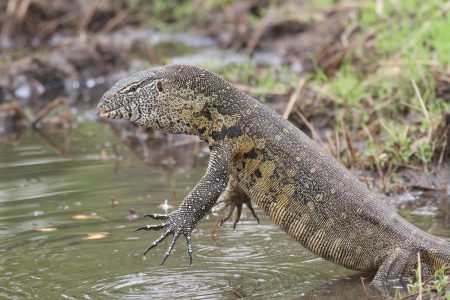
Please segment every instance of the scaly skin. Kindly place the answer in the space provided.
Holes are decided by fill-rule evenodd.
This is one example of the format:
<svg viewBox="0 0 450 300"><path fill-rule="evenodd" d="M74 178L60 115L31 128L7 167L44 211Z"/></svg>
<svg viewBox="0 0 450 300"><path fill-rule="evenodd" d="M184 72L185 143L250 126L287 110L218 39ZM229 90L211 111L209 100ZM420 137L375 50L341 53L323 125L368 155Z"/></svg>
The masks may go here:
<svg viewBox="0 0 450 300"><path fill-rule="evenodd" d="M178 209L168 215L149 215L166 221L162 224L144 226L137 230L153 230L165 228L165 232L146 250L150 250L172 233L173 238L163 261L168 257L179 235L185 235L189 254L192 260L191 232L200 219L204 217L227 187L230 178L237 183L237 187L268 214L270 218L292 237L311 252L337 264L353 270L377 272L373 282L377 286L385 285L391 280L411 275L417 264L417 253L420 254L424 271L431 272L442 266L450 263L450 243L420 230L393 212L382 206L382 201L328 153L299 130L272 110L212 73L192 66L171 65L140 72L118 82L103 96L98 106L101 117L126 119L140 126L151 127L166 133L180 133L197 135L208 143L211 150L210 162L206 174L183 201Z"/></svg>

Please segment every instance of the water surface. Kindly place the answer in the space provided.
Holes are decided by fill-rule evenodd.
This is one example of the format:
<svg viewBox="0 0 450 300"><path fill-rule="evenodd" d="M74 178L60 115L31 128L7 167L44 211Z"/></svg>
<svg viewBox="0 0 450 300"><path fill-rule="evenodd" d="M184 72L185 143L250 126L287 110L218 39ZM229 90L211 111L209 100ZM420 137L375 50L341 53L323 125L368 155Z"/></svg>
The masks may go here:
<svg viewBox="0 0 450 300"><path fill-rule="evenodd" d="M30 129L25 131L18 137L4 138L0 144L0 298L80 299L205 298L236 298L245 297L258 299L272 297L296 298L320 295L327 299L331 296L342 299L365 297L359 273L344 269L318 258L302 248L258 210L262 222L259 226L248 213L234 232L230 223L219 228L215 239L209 234L218 217L211 215L203 220L193 234L193 267L188 267L188 257L182 238L163 267L159 266L166 247L164 243L143 257L142 252L160 234L134 231L137 227L156 222L141 217L148 212L164 212L160 205L166 201L175 208L204 173L208 159L196 159L187 167L177 169L177 160L165 167L145 162L125 145L109 126L93 121L83 121L70 131L66 129L46 131L44 136ZM416 213L418 208L410 207L401 213L421 228L435 234L450 237L449 222L438 199L430 199L436 209L431 213Z"/></svg>

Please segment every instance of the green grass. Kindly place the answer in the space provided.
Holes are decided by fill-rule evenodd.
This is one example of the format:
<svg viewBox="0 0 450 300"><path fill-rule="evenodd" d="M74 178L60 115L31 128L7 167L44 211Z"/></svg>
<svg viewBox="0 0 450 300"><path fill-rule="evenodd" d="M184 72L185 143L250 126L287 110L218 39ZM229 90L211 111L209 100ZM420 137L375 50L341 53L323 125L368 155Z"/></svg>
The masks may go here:
<svg viewBox="0 0 450 300"><path fill-rule="evenodd" d="M333 100L333 109L336 115L344 115L344 124L353 136L362 131L373 122L377 122L374 140L366 139L363 147L359 149L358 155L367 168L375 168L374 154L378 156L382 168L390 170L403 165L417 165L428 166L436 155L439 147L433 144L432 134L444 111L450 111L450 103L436 97L434 79L431 73L432 68L442 71L450 69L450 14L444 12L446 1L437 0L423 1L409 0L403 1L385 0L381 14L376 12L374 1L367 2L362 7L357 19L359 27L355 35L357 46L348 53L336 74L328 77L319 70L311 74L310 84L324 96ZM342 126L336 125L338 131L342 132ZM373 32L369 37L368 32Z"/></svg>
<svg viewBox="0 0 450 300"><path fill-rule="evenodd" d="M450 276L446 274L448 274L448 268L442 267L438 269L432 277L424 281L418 269L416 271L416 276L414 280L410 280L407 286L407 291L403 293L401 292L397 292L394 297L394 299L418 299L419 294L421 299L437 299L450 300Z"/></svg>
<svg viewBox="0 0 450 300"><path fill-rule="evenodd" d="M127 3L129 11L140 19L146 21L155 28L161 30L169 28L176 30L184 30L189 26L203 24L207 19L209 14L229 3L234 2L233 0L176 0L172 1L162 0L149 1L137 0L132 0Z"/></svg>
<svg viewBox="0 0 450 300"><path fill-rule="evenodd" d="M239 85L242 89L246 89L258 99L264 101L268 94L274 93L281 94L286 93L295 87L298 81L298 77L286 66L280 66L258 67L249 61L241 63L233 63L222 65L210 64L206 63L201 66L223 77L227 80L235 84Z"/></svg>

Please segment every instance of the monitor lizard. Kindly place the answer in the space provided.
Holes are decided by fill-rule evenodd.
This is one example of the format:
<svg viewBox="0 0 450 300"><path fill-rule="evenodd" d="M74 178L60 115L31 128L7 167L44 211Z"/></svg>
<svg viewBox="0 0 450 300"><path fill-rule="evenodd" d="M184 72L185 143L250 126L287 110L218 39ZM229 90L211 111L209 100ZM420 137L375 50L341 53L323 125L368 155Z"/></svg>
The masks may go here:
<svg viewBox="0 0 450 300"><path fill-rule="evenodd" d="M99 101L98 110L103 118L128 120L140 126L153 128L166 133L197 135L208 144L211 151L209 164L205 174L176 210L169 214L149 214L154 219L163 220L161 224L144 226L137 229L149 231L163 229L163 234L150 245L144 254L156 246L169 236L173 236L162 263L168 258L179 236L183 235L186 241L190 264L192 264L192 248L191 233L195 226L211 209L221 195L225 198L233 194L244 194L266 212L269 217L294 239L311 252L334 263L350 269L376 273L372 283L376 286L384 286L392 280L411 275L418 264L418 253L425 271L431 272L450 263L450 243L421 230L411 224L390 209L384 207L378 195L370 190L329 153L292 124L265 105L234 87L219 76L199 68L186 65L169 65L145 70L118 81Z"/></svg>

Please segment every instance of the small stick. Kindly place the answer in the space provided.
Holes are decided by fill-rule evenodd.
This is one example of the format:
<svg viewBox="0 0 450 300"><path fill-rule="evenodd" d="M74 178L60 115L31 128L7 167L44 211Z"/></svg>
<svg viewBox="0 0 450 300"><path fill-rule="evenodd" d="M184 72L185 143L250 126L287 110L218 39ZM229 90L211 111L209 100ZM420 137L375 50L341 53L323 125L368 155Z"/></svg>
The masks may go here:
<svg viewBox="0 0 450 300"><path fill-rule="evenodd" d="M15 25L20 25L22 22L27 13L31 0L25 0L20 3L17 11L16 20L17 21Z"/></svg>
<svg viewBox="0 0 450 300"><path fill-rule="evenodd" d="M352 164L356 164L357 162L357 157L352 145L349 134L348 129L345 124L343 120L343 118L341 118L341 122L343 130L344 138L346 142L347 146L347 149L350 155L350 159Z"/></svg>
<svg viewBox="0 0 450 300"><path fill-rule="evenodd" d="M39 112L35 118L31 123L32 127L34 127L45 117L54 109L62 104L65 101L61 98L58 98L48 104L41 110Z"/></svg>
<svg viewBox="0 0 450 300"><path fill-rule="evenodd" d="M78 28L78 34L85 32L94 15L96 10L97 10L101 3L101 1L99 0L94 0L90 2L89 6L84 13L84 14L81 18Z"/></svg>
<svg viewBox="0 0 450 300"><path fill-rule="evenodd" d="M283 118L287 120L296 102L300 95L305 82L305 78L303 77L301 77L294 92L292 94L289 101L287 106L283 114Z"/></svg>
<svg viewBox="0 0 450 300"><path fill-rule="evenodd" d="M322 144L323 146L324 144L324 143L321 139L317 133L317 132L314 127L306 118L300 111L296 111L296 113L301 119L305 124L311 132L312 134L313 140Z"/></svg>
<svg viewBox="0 0 450 300"><path fill-rule="evenodd" d="M334 142L330 136L330 135L327 134L328 148L330 153L335 157L337 157L337 150L335 146Z"/></svg>
<svg viewBox="0 0 450 300"><path fill-rule="evenodd" d="M361 276L360 278L363 288L364 292L366 296L366 299L372 299L372 298L368 292L364 281L365 278Z"/></svg>
<svg viewBox="0 0 450 300"><path fill-rule="evenodd" d="M21 109L19 103L16 101L18 100L14 100L9 103L1 104L0 107L0 112L13 112L15 117L19 119L27 119L26 115L25 115Z"/></svg>
<svg viewBox="0 0 450 300"><path fill-rule="evenodd" d="M128 14L124 11L120 11L112 18L104 24L100 30L102 32L109 32L112 30L121 23L128 17Z"/></svg>
<svg viewBox="0 0 450 300"><path fill-rule="evenodd" d="M267 12L267 13L263 18L258 25L258 26L254 32L245 50L246 54L251 55L255 49L258 43L268 27L272 22L275 16L275 10L271 10Z"/></svg>

